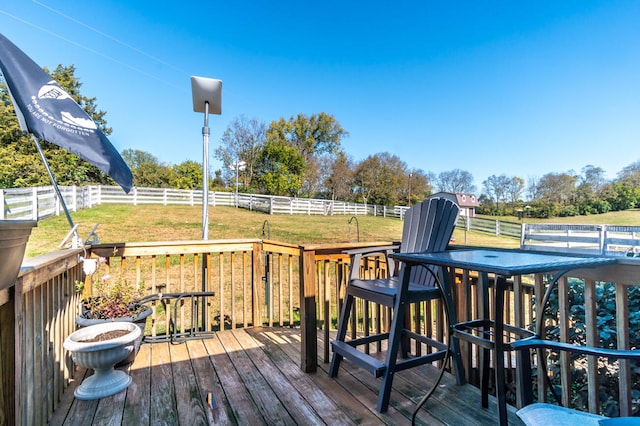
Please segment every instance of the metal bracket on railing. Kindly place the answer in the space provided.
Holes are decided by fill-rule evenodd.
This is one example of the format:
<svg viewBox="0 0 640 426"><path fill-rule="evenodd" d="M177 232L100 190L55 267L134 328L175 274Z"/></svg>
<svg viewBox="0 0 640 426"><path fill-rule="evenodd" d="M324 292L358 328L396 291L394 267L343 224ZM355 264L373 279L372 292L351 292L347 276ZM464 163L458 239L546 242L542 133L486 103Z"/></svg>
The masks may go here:
<svg viewBox="0 0 640 426"><path fill-rule="evenodd" d="M82 244L79 236L77 231L78 227L78 224L75 224L61 242L58 247L61 248L65 246L68 242L68 241L71 237L71 242L70 244L71 248L78 248L82 246Z"/></svg>
<svg viewBox="0 0 640 426"><path fill-rule="evenodd" d="M84 241L84 245L90 244L90 245L99 243L99 239L97 234L96 231L100 223L96 223L87 236Z"/></svg>
<svg viewBox="0 0 640 426"><path fill-rule="evenodd" d="M262 235L261 233L262 239L265 239L265 235L267 240L271 238L270 233L270 225L268 220L266 220L263 222L262 229ZM266 232L265 234L265 230L266 228Z"/></svg>
<svg viewBox="0 0 640 426"><path fill-rule="evenodd" d="M201 305L206 305L206 298L215 296L215 292L185 292L183 293L159 293L147 296L141 299L141 303L146 304L151 302L158 301L162 304L164 311L172 314L168 322L165 334L154 336L144 336L144 341L148 343L164 342L181 343L189 340L213 337L216 331L208 330L207 324L198 325L200 313ZM185 305L185 299L190 299L191 312L190 321L187 325L178 321L179 316L178 307ZM169 309L173 301L173 310Z"/></svg>
<svg viewBox="0 0 640 426"><path fill-rule="evenodd" d="M356 220L355 221L356 225L357 237L357 242L360 242L360 235L359 224L358 220L356 216L353 216L349 219L348 224L351 225L352 221Z"/></svg>

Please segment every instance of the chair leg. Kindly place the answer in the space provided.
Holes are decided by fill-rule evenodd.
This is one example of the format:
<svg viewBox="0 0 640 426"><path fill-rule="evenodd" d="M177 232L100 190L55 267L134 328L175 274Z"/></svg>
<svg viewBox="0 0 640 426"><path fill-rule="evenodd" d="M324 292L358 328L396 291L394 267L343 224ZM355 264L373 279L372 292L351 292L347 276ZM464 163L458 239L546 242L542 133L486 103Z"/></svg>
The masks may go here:
<svg viewBox="0 0 640 426"><path fill-rule="evenodd" d="M397 357L403 335L405 313L404 304L397 303L392 320L385 363L386 368L382 377L382 382L378 398L377 411L381 413L387 411L391 393L393 380L395 372L395 366L397 361Z"/></svg>
<svg viewBox="0 0 640 426"><path fill-rule="evenodd" d="M480 357L481 370L480 368L481 378L481 404L483 408L488 408L489 383L490 375L490 350L482 348L481 350Z"/></svg>
<svg viewBox="0 0 640 426"><path fill-rule="evenodd" d="M347 293L342 309L340 317L336 340L341 341L345 340L352 305L355 298ZM333 352L331 361L328 373L329 377L337 377L340 364L344 356Z"/></svg>
<svg viewBox="0 0 640 426"><path fill-rule="evenodd" d="M381 413L386 411L388 407L397 360L398 352L400 348L403 335L405 317L408 306L401 297L396 297L393 309L393 316L390 329L384 373L382 377L382 382L378 398L377 411ZM401 276L401 288L398 294L406 294L408 288L410 276L410 267L406 267Z"/></svg>

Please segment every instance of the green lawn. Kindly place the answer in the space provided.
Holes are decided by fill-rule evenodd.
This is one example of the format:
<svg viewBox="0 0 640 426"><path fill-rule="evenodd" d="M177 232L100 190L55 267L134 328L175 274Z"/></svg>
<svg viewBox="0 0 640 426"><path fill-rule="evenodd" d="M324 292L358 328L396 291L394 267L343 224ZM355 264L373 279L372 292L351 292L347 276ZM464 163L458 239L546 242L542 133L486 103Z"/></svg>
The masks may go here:
<svg viewBox="0 0 640 426"><path fill-rule="evenodd" d="M96 223L100 224L97 230L100 241L104 243L142 241L199 240L202 236L201 222L202 216L201 206L115 205L102 205L72 213L73 221L78 224L81 237L85 238ZM268 221L271 239L294 244L309 243L332 243L357 241L357 232L355 221L348 225L350 216L271 215L229 207L214 207L209 210L209 239L261 238L264 222ZM33 231L27 247L27 257L32 257L55 250L70 228L64 215L58 217L42 220ZM357 216L360 232L360 241L366 242L383 241L397 241L401 238L402 222L398 219L363 216ZM526 222L640 225L640 208L622 212L546 220L525 219ZM503 247L519 247L519 240L485 234L456 230L454 237L457 244ZM515 217L487 217L495 220L518 222Z"/></svg>

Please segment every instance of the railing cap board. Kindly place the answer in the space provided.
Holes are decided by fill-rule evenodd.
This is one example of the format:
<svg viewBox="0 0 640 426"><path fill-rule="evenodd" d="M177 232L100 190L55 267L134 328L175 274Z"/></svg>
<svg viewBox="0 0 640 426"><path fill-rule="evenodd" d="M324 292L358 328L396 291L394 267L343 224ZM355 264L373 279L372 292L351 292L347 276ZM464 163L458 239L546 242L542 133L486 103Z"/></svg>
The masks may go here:
<svg viewBox="0 0 640 426"><path fill-rule="evenodd" d="M79 255L83 254L83 249L67 249L63 250L59 250L41 255L34 258L29 258L24 260L20 271L18 275L18 280L22 280L22 291L26 292L43 284L76 266L80 262Z"/></svg>
<svg viewBox="0 0 640 426"><path fill-rule="evenodd" d="M281 254L287 254L293 256L297 256L301 253L298 245L286 243L280 243L276 241L270 240L263 240L262 244L262 248L264 252L275 252Z"/></svg>
<svg viewBox="0 0 640 426"><path fill-rule="evenodd" d="M188 254L212 252L245 251L251 251L253 248L253 244L260 242L260 239L229 239L227 240L197 240L175 241L141 242L111 243L96 244L91 246L91 251L96 254L103 257L122 256L136 256L166 254Z"/></svg>
<svg viewBox="0 0 640 426"><path fill-rule="evenodd" d="M340 252L344 250L356 248L361 248L373 246L388 246L398 244L398 242L381 241L383 242L368 242L346 243L342 243L312 244L302 244L298 247L305 251L328 252Z"/></svg>

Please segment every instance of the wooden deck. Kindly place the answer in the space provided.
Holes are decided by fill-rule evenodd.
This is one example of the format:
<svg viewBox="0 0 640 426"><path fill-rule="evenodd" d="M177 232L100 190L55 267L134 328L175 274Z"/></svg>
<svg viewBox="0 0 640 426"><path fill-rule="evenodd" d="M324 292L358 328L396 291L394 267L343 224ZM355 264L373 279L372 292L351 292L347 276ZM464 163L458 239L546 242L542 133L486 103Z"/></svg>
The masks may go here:
<svg viewBox="0 0 640 426"><path fill-rule="evenodd" d="M79 371L52 418L51 425L186 425L191 426L211 424L271 425L344 424L410 424L413 410L436 376L436 369L428 365L396 374L389 411L381 415L375 411L379 381L345 361L337 379L328 378L326 371L329 365L321 363L316 374L305 374L300 368L300 329L272 328L256 328L219 332L212 338L177 344L163 343L143 344L135 362L128 367L134 381L127 391L98 401L81 401L73 399L73 391L87 371ZM489 410L481 408L479 390L471 385L456 386L451 376L445 375L439 388L421 410L418 416L418 424L439 425L492 425L498 423L495 403L491 399ZM510 424L521 425L511 409Z"/></svg>

